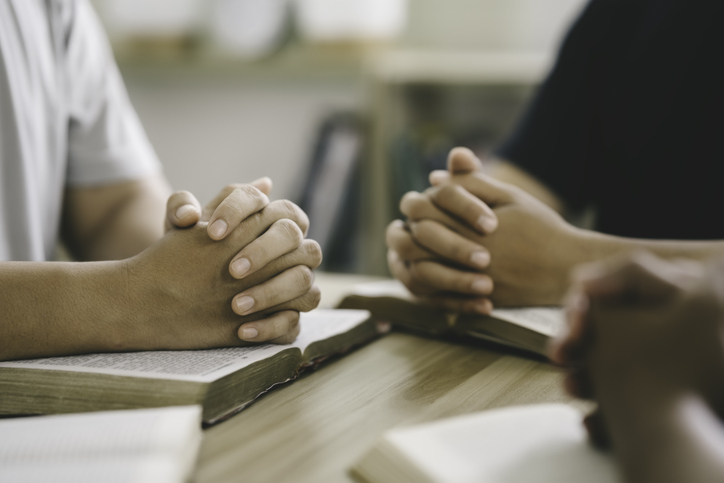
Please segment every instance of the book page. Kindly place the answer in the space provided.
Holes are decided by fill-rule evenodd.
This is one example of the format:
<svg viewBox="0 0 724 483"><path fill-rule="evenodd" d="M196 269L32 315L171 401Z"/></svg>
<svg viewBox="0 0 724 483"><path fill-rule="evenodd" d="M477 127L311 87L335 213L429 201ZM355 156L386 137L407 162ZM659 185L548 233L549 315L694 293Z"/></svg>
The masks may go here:
<svg viewBox="0 0 724 483"><path fill-rule="evenodd" d="M304 323L296 341L292 345L299 348L303 353L310 344L317 341L328 339L332 337L349 331L369 319L371 315L368 311L360 310L334 309L336 310L317 310L313 312L314 316L314 323ZM302 314L303 321L309 314Z"/></svg>
<svg viewBox="0 0 724 483"><path fill-rule="evenodd" d="M399 451L405 460L400 464L408 464L429 477L430 481L453 483L485 482L492 483L523 483L533 481L540 483L621 483L621 479L616 466L608 455L595 449L588 443L580 412L572 407L561 404L546 404L498 409L394 431L385 436L385 440Z"/></svg>
<svg viewBox="0 0 724 483"><path fill-rule="evenodd" d="M310 343L342 333L363 322L369 318L369 313L365 311L318 310L301 314L300 323L300 333L296 341L289 345L280 345L266 344L256 346L203 350L177 351L158 351L122 353L96 354L4 362L0 363L0 368L7 367L84 372L124 376L203 382L211 382L261 360L266 359L291 348L296 348L303 352Z"/></svg>
<svg viewBox="0 0 724 483"><path fill-rule="evenodd" d="M562 308L554 307L532 307L530 308L508 308L494 309L491 314L492 317L510 322L551 337L556 336L563 328L565 324L565 316Z"/></svg>
<svg viewBox="0 0 724 483"><path fill-rule="evenodd" d="M82 414L21 418L0 421L0 481L184 481L192 469L201 439L201 406L187 406L143 410L113 411Z"/></svg>

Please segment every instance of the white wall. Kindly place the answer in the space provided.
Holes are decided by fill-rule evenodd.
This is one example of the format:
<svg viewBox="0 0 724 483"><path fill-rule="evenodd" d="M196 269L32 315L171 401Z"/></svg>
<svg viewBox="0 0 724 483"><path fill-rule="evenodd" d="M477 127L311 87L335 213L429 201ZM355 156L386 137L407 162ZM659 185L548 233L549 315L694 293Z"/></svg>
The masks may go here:
<svg viewBox="0 0 724 483"><path fill-rule="evenodd" d="M130 97L163 164L174 189L186 189L194 193L202 202L209 201L226 183L250 181L262 176L269 176L275 181L274 198L294 197L299 187L299 177L308 158L319 121L330 111L340 108L355 108L359 106L359 86L356 82L334 81L249 81L232 74L220 76L209 74L192 75L190 79L169 74L149 77L131 72L124 75Z"/></svg>

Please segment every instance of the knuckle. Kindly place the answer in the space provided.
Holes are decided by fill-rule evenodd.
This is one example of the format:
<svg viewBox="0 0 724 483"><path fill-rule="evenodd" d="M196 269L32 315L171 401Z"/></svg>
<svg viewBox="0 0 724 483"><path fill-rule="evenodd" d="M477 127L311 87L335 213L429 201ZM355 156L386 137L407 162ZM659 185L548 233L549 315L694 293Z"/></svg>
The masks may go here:
<svg viewBox="0 0 724 483"><path fill-rule="evenodd" d="M252 185L248 184L244 184L237 187L236 191L246 199L250 199L257 203L265 202L267 199L266 195L262 193L259 189Z"/></svg>
<svg viewBox="0 0 724 483"><path fill-rule="evenodd" d="M467 263L470 259L472 252L468 247L458 243L451 243L446 245L446 248L448 252L448 256L454 260L462 262Z"/></svg>
<svg viewBox="0 0 724 483"><path fill-rule="evenodd" d="M299 312L295 311L285 311L284 315L286 323L286 331L284 335L280 338L279 343L286 344L294 342L298 336L300 332L300 328L299 324L300 316Z"/></svg>
<svg viewBox="0 0 724 483"><path fill-rule="evenodd" d="M440 187L435 194L435 198L440 201L449 201L457 195L457 185L447 184Z"/></svg>
<svg viewBox="0 0 724 483"><path fill-rule="evenodd" d="M288 218L294 220L298 217L298 214L301 210L296 204L288 200L280 200L273 202L277 205L275 207L282 216L284 218Z"/></svg>
<svg viewBox="0 0 724 483"><path fill-rule="evenodd" d="M411 191L402 196L400 204L400 209L402 213L409 217L414 213L418 212L421 206L422 196L419 192Z"/></svg>
<svg viewBox="0 0 724 483"><path fill-rule="evenodd" d="M304 240L303 243L305 258L310 262L311 268L315 268L322 264L323 257L323 253L320 245L317 241L313 240Z"/></svg>
<svg viewBox="0 0 724 483"><path fill-rule="evenodd" d="M412 201L418 194L418 193L414 191L412 191L405 193L402 197L400 203L400 208L403 213L405 213L407 208Z"/></svg>
<svg viewBox="0 0 724 483"><path fill-rule="evenodd" d="M396 220L391 223L387 227L385 236L387 245L389 247L393 247L397 246L404 237L405 231L401 220Z"/></svg>
<svg viewBox="0 0 724 483"><path fill-rule="evenodd" d="M285 218L275 222L276 227L281 233L281 234L285 239L293 241L297 247L303 240L303 235L298 225L293 221L289 219Z"/></svg>
<svg viewBox="0 0 724 483"><path fill-rule="evenodd" d="M312 287L314 280L314 274L312 270L308 267L303 265L296 268L296 283L301 287L308 289Z"/></svg>
<svg viewBox="0 0 724 483"><path fill-rule="evenodd" d="M217 212L221 212L229 214L232 213L238 213L244 209L245 201L244 197L243 192L239 187L228 194L226 198L222 201L217 209Z"/></svg>
<svg viewBox="0 0 724 483"><path fill-rule="evenodd" d="M428 271L426 268L426 264L421 262L413 262L415 261L409 263L408 271L412 281L422 282L426 282L428 278Z"/></svg>
<svg viewBox="0 0 724 483"><path fill-rule="evenodd" d="M432 221L428 220L423 220L413 224L413 232L417 238L428 239L436 236L440 228L438 224Z"/></svg>
<svg viewBox="0 0 724 483"><path fill-rule="evenodd" d="M284 312L287 318L288 323L290 327L297 327L299 323L300 319L300 313L297 311L289 310Z"/></svg>
<svg viewBox="0 0 724 483"><path fill-rule="evenodd" d="M395 247L397 252L400 257L404 260L413 255L417 249L417 245L413 240L411 236L406 234L405 236L400 237L396 247Z"/></svg>
<svg viewBox="0 0 724 483"><path fill-rule="evenodd" d="M474 280L474 276L470 274L466 274L465 276L457 277L453 277L453 286L455 291L465 293L470 292L470 289Z"/></svg>
<svg viewBox="0 0 724 483"><path fill-rule="evenodd" d="M301 305L299 310L303 312L307 312L312 310L316 308L319 304L321 300L321 290L314 284L310 289L302 298Z"/></svg>
<svg viewBox="0 0 724 483"><path fill-rule="evenodd" d="M309 220L305 212L298 206L294 203L288 200L278 200L269 204L267 208L273 215L277 219L287 218L296 223L304 234L306 233L309 226Z"/></svg>

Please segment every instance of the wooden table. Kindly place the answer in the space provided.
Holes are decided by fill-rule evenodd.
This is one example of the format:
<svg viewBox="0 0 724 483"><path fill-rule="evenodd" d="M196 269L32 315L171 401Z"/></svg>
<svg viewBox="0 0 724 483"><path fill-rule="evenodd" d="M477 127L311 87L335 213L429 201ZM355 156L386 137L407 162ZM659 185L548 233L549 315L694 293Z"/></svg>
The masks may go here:
<svg viewBox="0 0 724 483"><path fill-rule="evenodd" d="M384 432L392 428L496 407L544 402L571 402L570 398L562 391L561 372L547 363L518 356L489 346L456 344L394 332L301 378L295 382L272 392L238 415L206 431L195 476L195 482L354 482L347 470L364 454ZM345 286L358 278L318 277L319 283L325 295L322 305L333 305Z"/></svg>

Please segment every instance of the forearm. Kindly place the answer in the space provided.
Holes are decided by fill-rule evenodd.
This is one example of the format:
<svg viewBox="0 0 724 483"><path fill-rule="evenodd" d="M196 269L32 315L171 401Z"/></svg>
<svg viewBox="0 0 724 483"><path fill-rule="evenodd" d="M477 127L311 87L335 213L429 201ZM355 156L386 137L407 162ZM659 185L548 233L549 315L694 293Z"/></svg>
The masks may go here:
<svg viewBox="0 0 724 483"><path fill-rule="evenodd" d="M619 396L618 409L608 407L605 413L611 434L616 454L627 480L636 483L676 483L680 482L703 483L724 481L724 433L720 421L703 400L692 395L684 395L665 401L650 401L645 404L641 402L649 397L637 397L633 394L633 400L623 401L628 395Z"/></svg>
<svg viewBox="0 0 724 483"><path fill-rule="evenodd" d="M2 262L0 266L0 311L3 315L0 324L0 360L38 357L125 349L124 342L125 333L133 316L129 312L132 306L128 300L125 262L62 263L58 262Z"/></svg>
<svg viewBox="0 0 724 483"><path fill-rule="evenodd" d="M625 253L629 253L638 250L646 250L666 259L683 258L702 261L714 257L724 255L724 241L690 241L668 240L651 240L620 237L608 235L588 230L576 230L576 241L577 249L572 251L577 258L574 263L586 263Z"/></svg>
<svg viewBox="0 0 724 483"><path fill-rule="evenodd" d="M166 202L171 190L163 177L159 175L131 182L95 188L69 190L66 197L65 208L64 238L74 256L80 260L120 260L136 255L155 242L163 236Z"/></svg>

